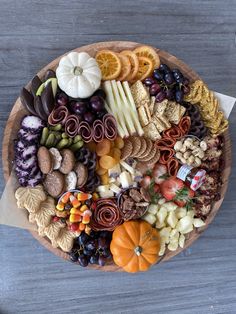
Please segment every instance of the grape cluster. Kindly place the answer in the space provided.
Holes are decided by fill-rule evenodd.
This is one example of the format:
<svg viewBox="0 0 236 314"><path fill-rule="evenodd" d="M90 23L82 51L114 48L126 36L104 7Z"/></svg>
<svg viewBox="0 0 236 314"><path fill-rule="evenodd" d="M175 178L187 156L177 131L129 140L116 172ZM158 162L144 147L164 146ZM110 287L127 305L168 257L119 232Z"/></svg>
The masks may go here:
<svg viewBox="0 0 236 314"><path fill-rule="evenodd" d="M84 147L83 147L75 153L76 160L82 163L87 167L88 173L88 178L86 183L84 187L86 191L93 192L100 184L100 177L96 174L95 169L96 171L96 154L95 152L91 152L88 148Z"/></svg>
<svg viewBox="0 0 236 314"><path fill-rule="evenodd" d="M154 70L152 77L149 77L144 80L144 84L149 88L149 92L151 96L155 96L157 102L161 102L165 99L174 100L182 105L183 99L185 94L188 94L190 90L188 78L184 77L179 69L171 69L165 64L161 64L159 68Z"/></svg>
<svg viewBox="0 0 236 314"><path fill-rule="evenodd" d="M63 92L59 92L56 97L56 101L57 105L69 106L68 107L68 109L73 113L79 116L80 121L85 121L91 124L96 120L98 119L102 119L102 117L108 112L105 108L104 100L106 96L105 92L101 89L98 89L91 97L84 99L71 99Z"/></svg>
<svg viewBox="0 0 236 314"><path fill-rule="evenodd" d="M79 237L75 238L73 247L69 254L71 262L78 262L80 266L85 267L89 264L96 264L102 266L104 266L109 259L111 258L110 245L112 234L111 232L105 231L97 232L91 231L90 236L84 232L81 233Z"/></svg>

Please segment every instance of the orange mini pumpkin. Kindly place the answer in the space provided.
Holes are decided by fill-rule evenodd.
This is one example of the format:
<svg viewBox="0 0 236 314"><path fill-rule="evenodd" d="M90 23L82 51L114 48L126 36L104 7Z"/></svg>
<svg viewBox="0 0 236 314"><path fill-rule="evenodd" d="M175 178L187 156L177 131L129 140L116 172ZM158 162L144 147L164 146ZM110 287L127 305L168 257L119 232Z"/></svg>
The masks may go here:
<svg viewBox="0 0 236 314"><path fill-rule="evenodd" d="M113 259L116 264L124 269L125 271L134 273L140 271L147 271L151 266L157 262L159 258L158 254L160 249L160 236L158 231L146 222L141 220L139 221L128 221L117 227L113 233L111 244L110 248L113 255Z"/></svg>

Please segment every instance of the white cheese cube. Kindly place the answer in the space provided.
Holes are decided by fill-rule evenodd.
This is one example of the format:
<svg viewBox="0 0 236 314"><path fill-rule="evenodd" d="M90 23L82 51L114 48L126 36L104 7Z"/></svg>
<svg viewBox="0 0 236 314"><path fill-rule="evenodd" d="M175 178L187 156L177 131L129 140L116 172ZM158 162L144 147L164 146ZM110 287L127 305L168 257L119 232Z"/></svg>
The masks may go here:
<svg viewBox="0 0 236 314"><path fill-rule="evenodd" d="M166 246L165 242L161 242L160 249L159 253L158 254L159 256L163 256L165 252L166 248Z"/></svg>
<svg viewBox="0 0 236 314"><path fill-rule="evenodd" d="M159 206L160 205L164 205L162 204L166 203L166 199L164 198L160 198L158 201Z"/></svg>
<svg viewBox="0 0 236 314"><path fill-rule="evenodd" d="M167 247L169 247L167 248L171 251L176 251L178 247L178 241L170 241L170 242Z"/></svg>
<svg viewBox="0 0 236 314"><path fill-rule="evenodd" d="M204 226L205 226L205 222L201 219L199 218L195 218L194 217L193 222L194 227L198 228Z"/></svg>
<svg viewBox="0 0 236 314"><path fill-rule="evenodd" d="M120 164L119 163L117 164L112 168L108 170L108 173L109 177L115 178L119 176L121 172Z"/></svg>
<svg viewBox="0 0 236 314"><path fill-rule="evenodd" d="M160 209L156 215L157 219L157 221L161 224L163 224L167 216L167 212L166 208L162 208L164 207L160 208Z"/></svg>
<svg viewBox="0 0 236 314"><path fill-rule="evenodd" d="M153 214L156 215L158 211L159 208L157 204L150 204L148 207L148 211L147 209L148 212Z"/></svg>
<svg viewBox="0 0 236 314"><path fill-rule="evenodd" d="M122 171L124 172L121 172L120 176L119 176L122 188L129 188L132 184L133 183L130 175L127 171Z"/></svg>
<svg viewBox="0 0 236 314"><path fill-rule="evenodd" d="M176 228L180 233L185 234L191 232L193 229L193 219L189 216L188 215L184 217L179 220L176 226Z"/></svg>
<svg viewBox="0 0 236 314"><path fill-rule="evenodd" d="M97 190L100 194L100 192L104 192L109 191L109 185L101 185L97 187Z"/></svg>
<svg viewBox="0 0 236 314"><path fill-rule="evenodd" d="M169 243L171 228L172 227L165 227L161 229L160 232L161 242L163 241L167 244Z"/></svg>
<svg viewBox="0 0 236 314"><path fill-rule="evenodd" d="M162 206L166 208L168 212L169 211L173 211L178 207L175 203L171 202L167 202L162 205Z"/></svg>
<svg viewBox="0 0 236 314"><path fill-rule="evenodd" d="M153 214L149 213L147 213L141 218L150 224L152 225L156 222L156 218Z"/></svg>
<svg viewBox="0 0 236 314"><path fill-rule="evenodd" d="M112 183L110 186L110 190L116 194L119 194L121 191L121 189L116 185Z"/></svg>
<svg viewBox="0 0 236 314"><path fill-rule="evenodd" d="M178 207L175 211L176 216L179 220L180 219L187 215L187 211L185 207Z"/></svg>
<svg viewBox="0 0 236 314"><path fill-rule="evenodd" d="M184 248L185 238L186 237L182 234L180 234L179 239L179 246L182 248Z"/></svg>
<svg viewBox="0 0 236 314"><path fill-rule="evenodd" d="M120 165L131 174L135 175L133 174L135 174L135 169L124 161L120 161Z"/></svg>
<svg viewBox="0 0 236 314"><path fill-rule="evenodd" d="M108 191L100 192L99 193L102 198L105 198L114 197L114 195L113 191L109 190Z"/></svg>
<svg viewBox="0 0 236 314"><path fill-rule="evenodd" d="M170 211L172 212L169 212L166 222L170 227L175 228L176 225L178 221L178 219L177 219L174 211Z"/></svg>

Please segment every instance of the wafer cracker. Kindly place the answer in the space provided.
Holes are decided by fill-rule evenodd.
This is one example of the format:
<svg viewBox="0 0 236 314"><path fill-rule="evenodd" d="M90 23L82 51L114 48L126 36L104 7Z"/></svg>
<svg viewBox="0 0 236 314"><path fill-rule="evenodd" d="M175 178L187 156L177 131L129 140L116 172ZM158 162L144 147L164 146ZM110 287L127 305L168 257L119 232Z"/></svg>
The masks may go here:
<svg viewBox="0 0 236 314"><path fill-rule="evenodd" d="M163 102L155 103L154 109L154 113L157 117L162 116L165 114L165 110L166 110L168 104L168 100L166 98L165 100L161 101Z"/></svg>
<svg viewBox="0 0 236 314"><path fill-rule="evenodd" d="M145 87L140 80L138 80L130 87L131 93L133 97L135 104L137 108L143 104L149 101L150 100L150 96L148 91Z"/></svg>
<svg viewBox="0 0 236 314"><path fill-rule="evenodd" d="M154 112L155 102L155 98L156 97L152 96L149 104L149 109L151 116L152 116Z"/></svg>
<svg viewBox="0 0 236 314"><path fill-rule="evenodd" d="M123 160L124 160L129 157L130 157L131 153L132 153L133 147L132 142L128 139L126 140L125 141L124 146L121 151L121 155L120 159Z"/></svg>

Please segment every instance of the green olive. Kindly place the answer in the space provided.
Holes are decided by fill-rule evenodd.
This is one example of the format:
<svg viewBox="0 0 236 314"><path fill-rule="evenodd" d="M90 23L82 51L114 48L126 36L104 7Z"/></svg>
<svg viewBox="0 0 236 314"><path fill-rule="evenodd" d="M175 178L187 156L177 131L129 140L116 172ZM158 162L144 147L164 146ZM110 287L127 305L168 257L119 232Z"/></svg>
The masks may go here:
<svg viewBox="0 0 236 314"><path fill-rule="evenodd" d="M62 129L62 125L60 124L56 124L58 125L52 126L51 125L50 130L55 131L60 131Z"/></svg>
<svg viewBox="0 0 236 314"><path fill-rule="evenodd" d="M40 143L40 145L45 145L47 139L49 135L49 129L46 127L44 127L42 133Z"/></svg>
<svg viewBox="0 0 236 314"><path fill-rule="evenodd" d="M78 142L70 146L70 151L71 149L74 153L75 152L80 149L83 145L84 144L83 141L78 141Z"/></svg>
<svg viewBox="0 0 236 314"><path fill-rule="evenodd" d="M69 138L68 137L68 136L64 131L62 134L62 138L65 139Z"/></svg>
<svg viewBox="0 0 236 314"><path fill-rule="evenodd" d="M45 146L51 148L49 147L53 147L55 142L55 138L56 139L54 134L52 133L50 134L49 135L46 141Z"/></svg>
<svg viewBox="0 0 236 314"><path fill-rule="evenodd" d="M76 135L73 140L73 143L76 143L82 140L82 139L81 135Z"/></svg>
<svg viewBox="0 0 236 314"><path fill-rule="evenodd" d="M68 139L64 139L64 138L60 140L56 147L57 149L61 149L66 147L68 144Z"/></svg>

